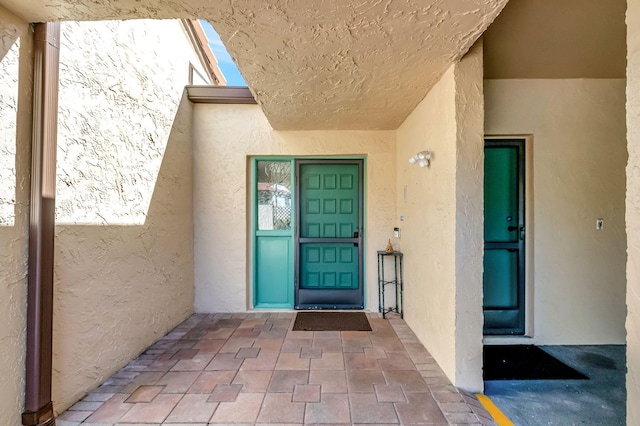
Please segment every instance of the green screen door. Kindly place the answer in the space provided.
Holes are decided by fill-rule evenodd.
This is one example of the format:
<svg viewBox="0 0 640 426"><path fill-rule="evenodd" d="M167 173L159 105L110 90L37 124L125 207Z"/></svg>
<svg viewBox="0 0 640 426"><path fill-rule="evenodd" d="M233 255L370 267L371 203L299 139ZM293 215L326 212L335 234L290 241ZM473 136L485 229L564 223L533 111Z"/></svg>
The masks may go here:
<svg viewBox="0 0 640 426"><path fill-rule="evenodd" d="M301 160L296 163L297 173L296 183L298 187L296 241L296 286L295 309L362 309L364 297L362 278L362 160Z"/></svg>
<svg viewBox="0 0 640 426"><path fill-rule="evenodd" d="M524 185L525 181L524 158L524 140L485 140L484 216L484 265L483 286L484 334L513 335L524 334L524 270L525 260Z"/></svg>

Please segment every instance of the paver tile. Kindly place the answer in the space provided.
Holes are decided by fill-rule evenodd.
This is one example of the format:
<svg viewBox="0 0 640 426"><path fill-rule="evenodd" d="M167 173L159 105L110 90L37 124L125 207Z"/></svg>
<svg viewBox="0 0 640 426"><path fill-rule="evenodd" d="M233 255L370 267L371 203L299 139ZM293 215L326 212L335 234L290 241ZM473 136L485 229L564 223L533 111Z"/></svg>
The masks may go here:
<svg viewBox="0 0 640 426"><path fill-rule="evenodd" d="M238 372L233 380L233 384L238 384L243 385L241 391L244 393L263 393L267 392L268 386L272 375L272 371L264 371L256 370L252 371L246 370L248 371L238 371Z"/></svg>
<svg viewBox="0 0 640 426"><path fill-rule="evenodd" d="M399 421L392 403L379 402L374 394L349 394L351 419L353 423L395 423Z"/></svg>
<svg viewBox="0 0 640 426"><path fill-rule="evenodd" d="M172 357L172 359L176 359L181 360L186 359L190 359L197 355L198 351L197 349L180 349L179 351L175 353ZM195 345L195 343L192 345L191 346Z"/></svg>
<svg viewBox="0 0 640 426"><path fill-rule="evenodd" d="M135 404L124 402L128 395L124 394L116 394L85 420L89 423L114 423L120 420L120 418L130 410Z"/></svg>
<svg viewBox="0 0 640 426"><path fill-rule="evenodd" d="M444 415L450 424L479 424L479 419L475 414L471 413L448 413Z"/></svg>
<svg viewBox="0 0 640 426"><path fill-rule="evenodd" d="M369 348L372 347L372 343L370 341L356 340L342 340L342 349L344 353L363 353L365 348Z"/></svg>
<svg viewBox="0 0 640 426"><path fill-rule="evenodd" d="M342 347L342 343L341 339L336 339L314 338L313 340L312 347L317 348L321 348L324 353L332 353L330 352L338 353L342 353L343 349Z"/></svg>
<svg viewBox="0 0 640 426"><path fill-rule="evenodd" d="M255 358L249 358L245 359L240 368L240 370L274 370L279 354L279 352L274 351L260 350L259 355Z"/></svg>
<svg viewBox="0 0 640 426"><path fill-rule="evenodd" d="M440 403L439 405L442 411L446 413L465 413L472 412L471 408L468 403L458 402L451 403Z"/></svg>
<svg viewBox="0 0 640 426"><path fill-rule="evenodd" d="M351 370L347 372L347 378L348 388L350 393L374 393L374 384L386 384L386 380L381 370Z"/></svg>
<svg viewBox="0 0 640 426"><path fill-rule="evenodd" d="M162 391L162 393L185 393L196 380L200 373L198 372L168 372L155 384L160 385L164 385L165 387Z"/></svg>
<svg viewBox="0 0 640 426"><path fill-rule="evenodd" d="M379 402L407 402L404 394L400 385L388 385L376 384L374 386L376 397Z"/></svg>
<svg viewBox="0 0 640 426"><path fill-rule="evenodd" d="M314 359L318 359L322 358L322 348L315 348L310 347L306 348L302 348L300 352L300 356L301 358Z"/></svg>
<svg viewBox="0 0 640 426"><path fill-rule="evenodd" d="M381 370L377 360L372 358L367 358L364 353L344 353L345 366L347 370Z"/></svg>
<svg viewBox="0 0 640 426"><path fill-rule="evenodd" d="M247 318L242 321L242 322L238 327L238 329L249 328L251 329L258 325L264 325L268 319L264 318Z"/></svg>
<svg viewBox="0 0 640 426"><path fill-rule="evenodd" d="M407 395L408 402L395 404L396 408L401 424L437 423L448 424L436 402L430 394L426 393L411 393Z"/></svg>
<svg viewBox="0 0 640 426"><path fill-rule="evenodd" d="M198 349L200 354L208 353L213 354L218 353L220 349L224 346L225 340L219 339L215 339L207 340L203 339L198 342L194 347L194 349Z"/></svg>
<svg viewBox="0 0 640 426"><path fill-rule="evenodd" d="M314 331L313 334L313 338L316 339L341 339L341 332L339 331Z"/></svg>
<svg viewBox="0 0 640 426"><path fill-rule="evenodd" d="M310 370L344 370L345 368L344 355L341 353L332 353L323 351L322 358L318 359L311 359Z"/></svg>
<svg viewBox="0 0 640 426"><path fill-rule="evenodd" d="M208 402L232 402L236 401L239 393L242 388L242 384L218 384L208 398Z"/></svg>
<svg viewBox="0 0 640 426"><path fill-rule="evenodd" d="M94 413L94 410L87 411L83 411L77 410L79 411L66 411L56 418L57 422L63 421L68 422L81 422L87 418Z"/></svg>
<svg viewBox="0 0 640 426"><path fill-rule="evenodd" d="M108 400L116 394L102 393L93 393L93 392L86 395L83 399L83 401L92 402L104 402Z"/></svg>
<svg viewBox="0 0 640 426"><path fill-rule="evenodd" d="M81 401L76 403L75 404L67 410L72 411L94 411L104 404L101 402L97 401L93 402L85 401Z"/></svg>
<svg viewBox="0 0 640 426"><path fill-rule="evenodd" d="M390 352L387 359L379 359L378 362L381 369L386 370L416 370L416 369L412 361L409 357L405 352Z"/></svg>
<svg viewBox="0 0 640 426"><path fill-rule="evenodd" d="M221 384L230 384L236 374L236 372L232 370L223 370L219 371L206 371L200 374L188 390L187 393L194 394L208 394L212 392L216 385Z"/></svg>
<svg viewBox="0 0 640 426"><path fill-rule="evenodd" d="M310 359L306 358L301 358L299 353L281 353L278 358L275 368L277 370L309 370L310 366Z"/></svg>
<svg viewBox="0 0 640 426"><path fill-rule="evenodd" d="M223 328L219 329L207 332L207 333L204 337L204 339L222 339L226 340L227 339L233 334L234 330L235 329Z"/></svg>
<svg viewBox="0 0 640 426"><path fill-rule="evenodd" d="M220 354L230 353L235 355L240 349L245 348L249 348L253 346L254 340L253 338L229 338L223 346L219 351Z"/></svg>
<svg viewBox="0 0 640 426"><path fill-rule="evenodd" d="M300 370L274 370L268 389L268 392L281 393L293 393L295 385L308 384L309 376L309 372Z"/></svg>
<svg viewBox="0 0 640 426"><path fill-rule="evenodd" d="M252 348L243 348L238 351L235 357L238 358L257 358L260 352L260 348L254 347L250 347Z"/></svg>
<svg viewBox="0 0 640 426"><path fill-rule="evenodd" d="M292 394L286 393L269 393L265 395L257 421L267 423L297 423L302 424L304 417L305 406L304 402L292 402Z"/></svg>
<svg viewBox="0 0 640 426"><path fill-rule="evenodd" d="M215 370L238 370L244 361L245 360L241 358L239 359L235 357L235 353L220 353L216 354L212 360L204 369L208 371Z"/></svg>
<svg viewBox="0 0 640 426"><path fill-rule="evenodd" d="M309 377L309 384L316 384L321 386L321 393L346 393L348 392L346 377L346 372L342 370L311 370Z"/></svg>
<svg viewBox="0 0 640 426"><path fill-rule="evenodd" d="M174 366L178 363L179 359L156 359L144 370L147 372L165 372L170 370ZM171 354L167 354L170 358Z"/></svg>
<svg viewBox="0 0 640 426"><path fill-rule="evenodd" d="M249 338L254 339L258 337L261 333L261 331L257 331L252 329L247 329L239 328L234 331L234 332L231 337L232 338Z"/></svg>
<svg viewBox="0 0 640 426"><path fill-rule="evenodd" d="M152 402L146 403L137 403L118 421L122 423L160 423L164 421L169 414L174 408L183 396L180 394L159 394Z"/></svg>
<svg viewBox="0 0 640 426"><path fill-rule="evenodd" d="M415 370L385 370L383 372L388 384L396 384L401 386L405 392L427 392L429 389L419 372Z"/></svg>
<svg viewBox="0 0 640 426"><path fill-rule="evenodd" d="M340 332L342 340L361 340L370 341L369 334L369 332L365 331L342 331Z"/></svg>
<svg viewBox="0 0 640 426"><path fill-rule="evenodd" d="M212 354L199 354L190 359L181 359L172 367L170 371L203 371L212 359L214 355Z"/></svg>
<svg viewBox="0 0 640 426"><path fill-rule="evenodd" d="M180 401L170 414L165 421L168 423L176 423L180 422L189 423L202 422L206 423L210 420L218 404L214 402L207 402L208 395L204 394L186 394Z"/></svg>
<svg viewBox="0 0 640 426"><path fill-rule="evenodd" d="M312 331L304 331L300 330L292 331L294 330L289 330L286 336L287 338L298 339L313 339L314 332Z"/></svg>
<svg viewBox="0 0 640 426"><path fill-rule="evenodd" d="M274 339L269 339L257 338L254 342L253 347L260 348L264 350L271 351L280 352L283 345L284 339L280 338Z"/></svg>
<svg viewBox="0 0 640 426"><path fill-rule="evenodd" d="M221 402L215 411L210 423L220 424L249 423L253 424L256 420L265 394L259 393L241 393L235 402Z"/></svg>
<svg viewBox="0 0 640 426"><path fill-rule="evenodd" d="M290 338L286 338L283 343L281 352L286 353L300 353L301 349L306 348L312 348L313 339L304 339Z"/></svg>
<svg viewBox="0 0 640 426"><path fill-rule="evenodd" d="M292 399L295 402L320 402L321 400L320 396L321 392L321 385L295 385L294 391Z"/></svg>
<svg viewBox="0 0 640 426"><path fill-rule="evenodd" d="M144 385L153 385L157 383L166 373L166 371L146 371L140 373L132 380L130 384L120 389L118 392L125 393L131 393L135 391L139 386Z"/></svg>
<svg viewBox="0 0 640 426"><path fill-rule="evenodd" d="M387 358L387 354L383 348L371 347L373 348L364 348L364 353L367 358L382 359Z"/></svg>
<svg viewBox="0 0 640 426"><path fill-rule="evenodd" d="M157 395L161 393L165 386L143 385L137 388L124 402L135 403L151 402Z"/></svg>
<svg viewBox="0 0 640 426"><path fill-rule="evenodd" d="M319 403L307 403L305 414L305 424L335 424L350 423L351 419L349 409L349 401L344 395L336 394L323 394Z"/></svg>

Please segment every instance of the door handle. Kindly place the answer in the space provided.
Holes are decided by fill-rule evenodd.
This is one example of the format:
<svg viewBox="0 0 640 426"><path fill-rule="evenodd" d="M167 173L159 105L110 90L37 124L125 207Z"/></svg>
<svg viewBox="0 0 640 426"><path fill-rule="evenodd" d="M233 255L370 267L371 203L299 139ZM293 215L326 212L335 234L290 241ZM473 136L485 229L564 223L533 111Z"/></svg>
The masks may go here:
<svg viewBox="0 0 640 426"><path fill-rule="evenodd" d="M359 231L358 233L357 231L353 233L353 238L355 239L359 239ZM358 247L358 243L360 242L357 241L355 242L354 243L354 247Z"/></svg>
<svg viewBox="0 0 640 426"><path fill-rule="evenodd" d="M511 232L516 230L519 228L516 226L508 226L507 228L508 232Z"/></svg>

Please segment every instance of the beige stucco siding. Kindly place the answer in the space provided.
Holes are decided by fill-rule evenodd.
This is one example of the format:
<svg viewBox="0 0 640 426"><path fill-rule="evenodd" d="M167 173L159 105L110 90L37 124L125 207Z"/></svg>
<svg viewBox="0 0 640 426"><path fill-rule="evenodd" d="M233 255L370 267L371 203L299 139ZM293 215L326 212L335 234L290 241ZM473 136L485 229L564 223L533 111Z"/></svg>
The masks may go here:
<svg viewBox="0 0 640 426"><path fill-rule="evenodd" d="M533 169L526 172L533 174L532 203L527 209L533 209L533 222L528 224L528 236L533 239L532 271L528 295L533 295L532 330L533 343L542 344L621 344L625 342L625 277L626 247L624 205L626 141L624 80L487 80L485 84L486 104L486 133L493 135L532 135ZM596 230L596 218L604 218L604 230Z"/></svg>
<svg viewBox="0 0 640 426"><path fill-rule="evenodd" d="M395 152L394 131L273 131L259 107L247 105L209 105L197 104L194 113L194 177L195 254L196 312L238 312L251 308L251 263L248 215L250 211L248 169L250 156L366 156L366 281L366 307L371 310L378 310L377 291L376 250L384 250L388 238L392 238L395 210L394 164Z"/></svg>
<svg viewBox="0 0 640 426"><path fill-rule="evenodd" d="M455 378L455 196L456 133L455 118L455 66L452 66L397 131L397 205L398 215L405 219L401 222L401 240L397 246L406 253L404 265L405 279L405 320L432 354L449 377ZM407 161L412 155L428 148L432 150L433 159L429 168L421 168Z"/></svg>
<svg viewBox="0 0 640 426"><path fill-rule="evenodd" d="M184 85L188 83L189 63L198 61L178 21L129 21L111 22L63 23L61 56L55 271L53 399L56 411L63 410L103 381L193 312L193 240L191 132L192 106L184 94Z"/></svg>
<svg viewBox="0 0 640 426"><path fill-rule="evenodd" d="M640 424L640 363L640 1L628 1L627 20L627 42L628 46L627 67L627 123L628 151L629 157L626 170L627 176L626 213L627 251L628 255L627 268L627 293L626 300L628 313L626 321L627 341L627 424L632 425Z"/></svg>
<svg viewBox="0 0 640 426"><path fill-rule="evenodd" d="M484 117L483 76L483 46L480 40L455 67L456 146L456 218L455 251L456 273L455 328L456 350L455 354L456 372L454 383L459 387L471 391L483 391L482 370L482 332L483 324L482 301L483 294L482 287L484 224Z"/></svg>
<svg viewBox="0 0 640 426"><path fill-rule="evenodd" d="M400 247L406 254L405 269L406 321L433 355L448 376L457 386L476 391L482 390L481 367L482 341L481 285L482 263L482 122L482 52L480 43L460 62L452 66L397 131L397 167L398 215L404 217ZM422 169L407 160L417 152L428 148L433 151L432 166Z"/></svg>
<svg viewBox="0 0 640 426"><path fill-rule="evenodd" d="M28 24L0 8L0 425L18 425L23 407L25 344L28 235L30 150L31 140L32 58L32 41Z"/></svg>

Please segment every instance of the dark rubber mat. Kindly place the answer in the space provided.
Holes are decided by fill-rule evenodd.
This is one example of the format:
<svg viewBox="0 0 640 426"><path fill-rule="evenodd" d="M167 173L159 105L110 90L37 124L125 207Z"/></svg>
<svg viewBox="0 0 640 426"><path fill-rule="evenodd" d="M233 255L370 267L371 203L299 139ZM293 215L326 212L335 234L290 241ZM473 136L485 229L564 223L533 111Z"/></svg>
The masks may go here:
<svg viewBox="0 0 640 426"><path fill-rule="evenodd" d="M365 313L361 312L298 312L293 327L293 331L372 331Z"/></svg>
<svg viewBox="0 0 640 426"><path fill-rule="evenodd" d="M484 347L483 359L484 363L484 370L483 374L484 380L581 380L588 379L588 377L562 362L538 347L533 345L490 345Z"/></svg>

